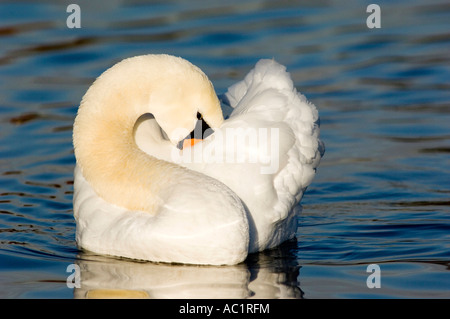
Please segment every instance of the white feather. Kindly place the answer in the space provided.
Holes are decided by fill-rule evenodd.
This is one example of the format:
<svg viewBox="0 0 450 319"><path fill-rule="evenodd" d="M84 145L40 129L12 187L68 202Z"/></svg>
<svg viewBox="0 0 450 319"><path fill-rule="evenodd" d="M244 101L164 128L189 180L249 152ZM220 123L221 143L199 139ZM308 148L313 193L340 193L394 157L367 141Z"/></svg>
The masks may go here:
<svg viewBox="0 0 450 319"><path fill-rule="evenodd" d="M245 259L247 254L276 246L295 235L297 228L297 214L300 209L299 203L305 190L312 180L324 150L323 144L319 139L318 113L314 105L307 101L305 97L297 92L285 67L272 60L260 60L244 79L229 88L225 98L234 111L211 136L187 150L179 151L164 137L156 120L152 117L141 119L135 130L135 140L140 149L164 163L171 162L189 169L171 172L170 181L155 180L151 182L172 185L170 189L156 196L160 203L158 210L152 213L127 209L105 201L85 178L79 166L75 168L74 194L74 213L77 224L77 241L81 247L99 253L155 261L203 264L236 264ZM241 139L241 143L230 143L226 140L236 137Z"/></svg>

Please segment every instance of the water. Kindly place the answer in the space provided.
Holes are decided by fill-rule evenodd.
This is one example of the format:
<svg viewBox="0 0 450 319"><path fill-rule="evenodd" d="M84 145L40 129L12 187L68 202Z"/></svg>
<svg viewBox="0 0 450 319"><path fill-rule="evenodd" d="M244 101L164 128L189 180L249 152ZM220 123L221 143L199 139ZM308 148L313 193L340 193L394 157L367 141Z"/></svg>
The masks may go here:
<svg viewBox="0 0 450 319"><path fill-rule="evenodd" d="M366 25L368 1L227 1L175 1L153 2L117 0L107 2L81 1L81 29L68 29L66 23L68 1L2 1L0 5L0 298L73 298L96 297L88 291L104 292L108 289L122 289L127 297L146 289L149 297L327 298L450 298L450 222L450 5L445 1L377 1L381 8L381 29L369 29ZM75 225L72 213L74 155L71 142L72 125L80 99L95 77L116 62L126 57L149 53L167 53L182 56L201 67L210 77L219 93L244 76L260 58L274 58L288 67L296 85L320 110L322 134L327 150L316 177L305 195L296 239L270 251L250 256L245 263L231 267L203 267L146 263L105 257L78 251L75 241ZM77 264L81 270L81 289L67 287L67 266ZM368 264L377 264L380 268L381 288L367 288Z"/></svg>

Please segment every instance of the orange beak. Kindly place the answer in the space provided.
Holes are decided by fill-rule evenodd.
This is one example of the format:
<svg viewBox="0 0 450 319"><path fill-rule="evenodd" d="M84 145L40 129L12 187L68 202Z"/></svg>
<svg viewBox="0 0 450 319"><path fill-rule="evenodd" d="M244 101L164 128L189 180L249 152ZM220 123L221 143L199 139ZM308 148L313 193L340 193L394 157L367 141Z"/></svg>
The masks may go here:
<svg viewBox="0 0 450 319"><path fill-rule="evenodd" d="M190 139L188 138L183 141L183 149L185 148L194 146L195 144L201 141L202 141L202 139L198 139L192 138Z"/></svg>

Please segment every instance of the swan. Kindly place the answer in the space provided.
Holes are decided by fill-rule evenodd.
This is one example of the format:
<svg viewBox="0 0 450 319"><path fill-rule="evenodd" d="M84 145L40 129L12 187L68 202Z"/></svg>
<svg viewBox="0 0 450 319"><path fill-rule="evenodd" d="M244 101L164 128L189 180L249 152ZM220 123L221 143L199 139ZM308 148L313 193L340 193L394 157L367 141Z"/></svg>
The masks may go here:
<svg viewBox="0 0 450 319"><path fill-rule="evenodd" d="M243 80L231 86L226 93L218 97L210 80L200 69L183 58L162 54L150 54L123 59L98 77L83 96L73 126L73 142L76 161L74 173L74 216L76 223L76 240L79 247L95 253L156 262L214 265L233 265L244 261L248 254L274 247L295 236L297 228L297 215L301 208L299 203L307 186L311 183L324 151L324 146L319 137L319 118L317 108L297 91L285 67L272 60L260 60ZM224 119L222 107L232 110L228 118Z"/></svg>

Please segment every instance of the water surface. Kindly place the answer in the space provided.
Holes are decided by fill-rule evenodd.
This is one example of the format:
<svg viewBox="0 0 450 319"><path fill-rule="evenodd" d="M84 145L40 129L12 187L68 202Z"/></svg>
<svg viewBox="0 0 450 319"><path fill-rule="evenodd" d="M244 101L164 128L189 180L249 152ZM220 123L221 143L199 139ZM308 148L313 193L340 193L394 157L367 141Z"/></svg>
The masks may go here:
<svg viewBox="0 0 450 319"><path fill-rule="evenodd" d="M81 1L81 29L68 29L66 23L68 1L1 1L0 9L0 298L82 298L99 296L88 292L122 291L126 297L145 290L146 297L167 298L450 298L450 54L450 5L445 1L377 1L381 8L381 29L369 29L366 25L368 1L173 1L117 1ZM288 68L298 89L318 107L321 115L321 135L327 149L315 179L305 195L296 239L276 249L249 256L246 262L232 267L204 267L145 263L94 255L77 249L72 207L74 155L71 141L72 125L80 99L96 76L122 58L148 53L167 53L185 57L203 69L213 81L218 94L243 77L260 58L274 58ZM367 288L368 264L379 264L381 272L381 288ZM67 266L77 264L81 270L81 289L67 287Z"/></svg>

